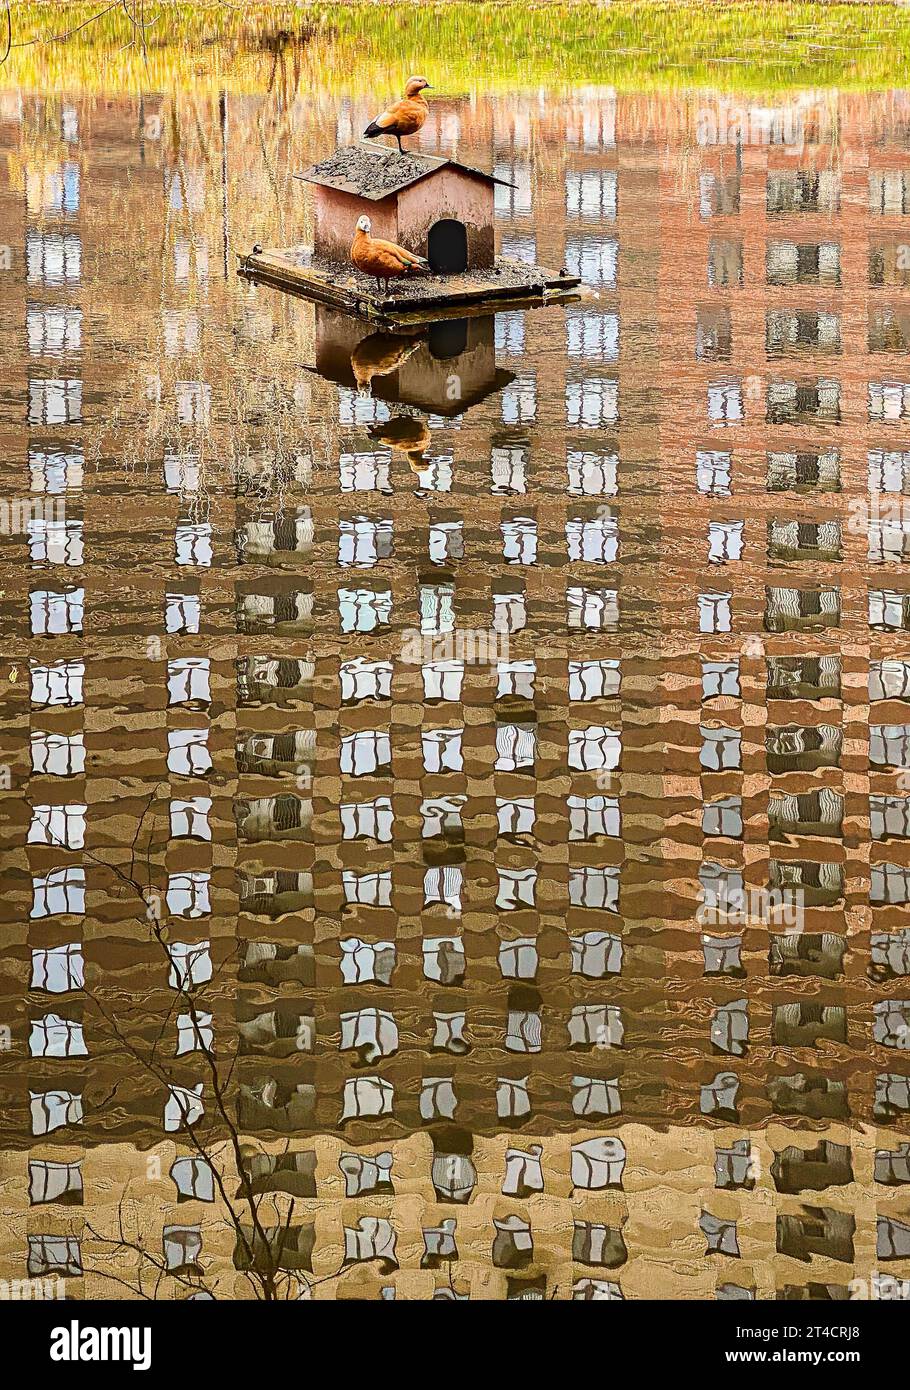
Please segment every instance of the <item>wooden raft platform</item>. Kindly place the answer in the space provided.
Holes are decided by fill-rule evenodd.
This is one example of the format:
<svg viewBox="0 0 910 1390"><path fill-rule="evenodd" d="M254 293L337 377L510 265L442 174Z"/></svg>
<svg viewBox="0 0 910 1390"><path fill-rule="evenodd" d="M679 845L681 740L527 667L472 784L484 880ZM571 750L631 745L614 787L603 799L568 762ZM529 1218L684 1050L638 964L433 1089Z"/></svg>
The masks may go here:
<svg viewBox="0 0 910 1390"><path fill-rule="evenodd" d="M384 296L374 282L352 269L329 266L315 262L309 246L259 250L239 258L238 273L288 291L383 324L417 323L450 315L461 316L494 312L497 307L532 307L580 298L580 278L503 257L496 257L496 271L442 275L420 272L394 283Z"/></svg>

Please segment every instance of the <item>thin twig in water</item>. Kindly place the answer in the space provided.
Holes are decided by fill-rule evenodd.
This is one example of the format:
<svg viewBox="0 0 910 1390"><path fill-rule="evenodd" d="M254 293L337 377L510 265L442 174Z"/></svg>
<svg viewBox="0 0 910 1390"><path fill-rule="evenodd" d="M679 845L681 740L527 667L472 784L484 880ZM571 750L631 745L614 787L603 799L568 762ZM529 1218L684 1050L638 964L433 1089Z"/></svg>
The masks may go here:
<svg viewBox="0 0 910 1390"><path fill-rule="evenodd" d="M105 8L69 30L53 35L41 36L11 44L11 48L20 48L45 43L51 43L63 41L115 10L122 7L122 0L116 0Z"/></svg>
<svg viewBox="0 0 910 1390"><path fill-rule="evenodd" d="M10 0L6 0L5 9L7 35L6 40L6 50L1 60L0 58L0 64L5 63L10 55L12 44L12 24L11 5Z"/></svg>

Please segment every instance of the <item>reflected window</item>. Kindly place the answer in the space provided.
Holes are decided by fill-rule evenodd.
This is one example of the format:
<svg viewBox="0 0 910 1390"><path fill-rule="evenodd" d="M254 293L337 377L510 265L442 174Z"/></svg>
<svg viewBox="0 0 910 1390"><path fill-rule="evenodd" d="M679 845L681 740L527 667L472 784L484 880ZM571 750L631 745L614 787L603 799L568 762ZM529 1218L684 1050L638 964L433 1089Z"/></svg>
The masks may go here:
<svg viewBox="0 0 910 1390"><path fill-rule="evenodd" d="M708 522L708 563L721 564L742 559L744 521L734 522Z"/></svg>
<svg viewBox="0 0 910 1390"><path fill-rule="evenodd" d="M32 1019L30 1025L29 1052L31 1057L56 1057L87 1056L88 1052L83 1035L83 1026L80 1022L66 1019L52 1013L38 1019Z"/></svg>
<svg viewBox="0 0 910 1390"><path fill-rule="evenodd" d="M741 734L739 730L727 727L712 727L701 725L700 730L702 745L700 755L700 764L705 771L719 771L741 768Z"/></svg>
<svg viewBox="0 0 910 1390"><path fill-rule="evenodd" d="M615 289L617 280L618 244L616 238L591 236L587 237L571 236L566 238L565 249L565 265L570 275L578 277L586 284Z"/></svg>
<svg viewBox="0 0 910 1390"><path fill-rule="evenodd" d="M342 703L355 703L369 699L386 700L391 698L392 662L372 661L359 657L341 664L339 670Z"/></svg>
<svg viewBox="0 0 910 1390"><path fill-rule="evenodd" d="M738 796L732 796L703 804L702 829L704 836L716 836L739 839L743 836L742 799Z"/></svg>
<svg viewBox="0 0 910 1390"><path fill-rule="evenodd" d="M614 495L618 492L617 472L619 460L616 454L603 454L591 451L570 450L567 455L568 490L571 495L591 496Z"/></svg>
<svg viewBox="0 0 910 1390"><path fill-rule="evenodd" d="M211 912L209 893L210 874L203 872L188 872L169 875L166 895L167 909L170 914L187 918L196 918L207 915Z"/></svg>
<svg viewBox="0 0 910 1390"><path fill-rule="evenodd" d="M429 525L428 551L431 562L438 565L445 565L464 558L464 525L462 520L436 521Z"/></svg>
<svg viewBox="0 0 910 1390"><path fill-rule="evenodd" d="M339 521L338 566L370 568L393 555L393 523L391 519L374 520L361 516Z"/></svg>
<svg viewBox="0 0 910 1390"><path fill-rule="evenodd" d="M83 633L84 588L73 588L62 592L47 590L32 590L29 596L31 632L33 636Z"/></svg>
<svg viewBox="0 0 910 1390"><path fill-rule="evenodd" d="M566 212L567 218L590 221L614 221L617 214L617 174L615 170L570 170L565 175Z"/></svg>
<svg viewBox="0 0 910 1390"><path fill-rule="evenodd" d="M597 725L592 725L585 728L568 730L568 765L570 769L581 771L618 770L620 766L622 743L621 730Z"/></svg>
<svg viewBox="0 0 910 1390"><path fill-rule="evenodd" d="M620 663L618 659L602 659L598 660L569 660L568 665L568 696L571 701L587 701L605 698L615 698L619 695L621 682Z"/></svg>
<svg viewBox="0 0 910 1390"><path fill-rule="evenodd" d="M73 707L83 704L83 688L85 665L81 660L55 662L50 665L32 665L30 671L31 690L30 695L32 707L62 706Z"/></svg>
<svg viewBox="0 0 910 1390"><path fill-rule="evenodd" d="M342 803L339 808L343 840L367 839L383 843L392 842L394 822L392 803L389 797L379 797L374 800L360 803Z"/></svg>
<svg viewBox="0 0 910 1390"><path fill-rule="evenodd" d="M726 696L741 698L741 691L738 661L724 662L706 661L702 660L702 700L706 701L715 698Z"/></svg>
<svg viewBox="0 0 910 1390"><path fill-rule="evenodd" d="M175 393L177 422L181 427L209 429L211 422L212 388L210 384L199 381L179 381L175 382Z"/></svg>
<svg viewBox="0 0 910 1390"><path fill-rule="evenodd" d="M175 561L178 566L210 567L212 562L212 527L210 523L179 523L175 530Z"/></svg>
<svg viewBox="0 0 910 1390"><path fill-rule="evenodd" d="M707 283L710 288L743 288L743 246L741 240L713 238L709 241L707 272Z"/></svg>
<svg viewBox="0 0 910 1390"><path fill-rule="evenodd" d="M32 773L53 776L68 776L82 774L85 768L85 754L84 735L80 733L71 735L53 733L33 732L31 736Z"/></svg>
<svg viewBox="0 0 910 1390"><path fill-rule="evenodd" d="M495 446L491 449L490 461L491 465L491 490L495 493L524 494L526 490L527 445Z"/></svg>
<svg viewBox="0 0 910 1390"><path fill-rule="evenodd" d="M462 893L463 871L459 865L434 866L426 870L424 876L424 907L442 904L456 912L462 912Z"/></svg>
<svg viewBox="0 0 910 1390"><path fill-rule="evenodd" d="M498 882L496 908L500 911L516 911L528 908L534 908L537 877L537 869L529 868L521 869L497 868Z"/></svg>
<svg viewBox="0 0 910 1390"><path fill-rule="evenodd" d="M537 521L528 517L515 517L501 522L502 550L504 560L510 564L532 565L537 562Z"/></svg>
<svg viewBox="0 0 910 1390"><path fill-rule="evenodd" d="M209 941L190 943L175 941L168 943L166 947L170 961L168 981L169 987L176 990L185 990L196 987L212 979L212 965Z"/></svg>
<svg viewBox="0 0 910 1390"><path fill-rule="evenodd" d="M537 396L536 375L532 372L525 372L515 376L514 380L503 389L500 397L501 419L505 425L515 426L533 423L536 419L537 411Z"/></svg>
<svg viewBox="0 0 910 1390"><path fill-rule="evenodd" d="M496 730L496 756L494 767L496 771L506 772L533 771L535 762L537 733L534 724L499 724Z"/></svg>
<svg viewBox="0 0 910 1390"><path fill-rule="evenodd" d="M187 838L211 841L212 834L208 819L212 804L211 798L200 796L184 799L172 799L169 804L170 832L171 838Z"/></svg>
<svg viewBox="0 0 910 1390"><path fill-rule="evenodd" d="M737 425L743 422L744 414L741 382L730 379L709 383L707 390L707 418L712 425L719 426Z"/></svg>
<svg viewBox="0 0 910 1390"><path fill-rule="evenodd" d="M33 565L51 564L78 567L82 565L84 552L83 541L83 523L78 521L49 520L39 518L28 520L27 529L30 560Z"/></svg>
<svg viewBox="0 0 910 1390"><path fill-rule="evenodd" d="M513 634L523 630L527 622L526 598L524 592L512 590L507 592L492 592L493 606L492 627L495 632Z"/></svg>
<svg viewBox="0 0 910 1390"><path fill-rule="evenodd" d="M868 383L868 412L870 421L887 423L905 420L910 416L910 383L895 381L883 381Z"/></svg>
<svg viewBox="0 0 910 1390"><path fill-rule="evenodd" d="M396 947L393 942L385 941L370 943L354 937L339 941L341 954L340 969L344 985L357 985L367 983L390 985L396 962Z"/></svg>
<svg viewBox="0 0 910 1390"><path fill-rule="evenodd" d="M498 661L496 668L496 699L512 697L529 700L534 700L536 669L536 663L531 659L521 661Z"/></svg>
<svg viewBox="0 0 910 1390"><path fill-rule="evenodd" d="M386 731L362 730L342 737L340 749L340 770L342 774L354 776L370 775L382 769L391 771L391 750L389 736Z"/></svg>
<svg viewBox="0 0 910 1390"><path fill-rule="evenodd" d="M463 943L459 937L445 937L443 938L427 938L422 942L424 974L426 978L445 985L462 985L465 974L465 956Z"/></svg>
<svg viewBox="0 0 910 1390"><path fill-rule="evenodd" d="M582 866L570 867L568 885L570 906L588 909L593 909L617 913L619 909L620 868L611 866L607 867Z"/></svg>
<svg viewBox="0 0 910 1390"><path fill-rule="evenodd" d="M187 658L169 659L167 666L168 703L170 706L191 703L209 704L211 700L210 687L210 658Z"/></svg>
<svg viewBox="0 0 910 1390"><path fill-rule="evenodd" d="M46 875L33 878L32 883L33 899L30 917L34 919L57 915L83 915L85 911L85 870L80 867L66 867L53 870Z"/></svg>
<svg viewBox="0 0 910 1390"><path fill-rule="evenodd" d="M55 494L81 490L84 476L84 455L80 449L53 449L29 448L30 488L32 492Z"/></svg>
<svg viewBox="0 0 910 1390"><path fill-rule="evenodd" d="M588 377L583 379L569 379L566 383L565 405L566 423L569 428L596 429L614 425L618 419L618 382L614 378Z"/></svg>
<svg viewBox="0 0 910 1390"><path fill-rule="evenodd" d="M361 491L375 491L385 494L392 493L392 487L389 473L391 458L388 453L366 452L354 454L341 453L339 461L340 487L342 492Z"/></svg>
<svg viewBox="0 0 910 1390"><path fill-rule="evenodd" d="M28 305L26 311L26 329L29 354L34 357L50 356L61 357L81 351L82 341L82 313L81 309L62 306L46 306Z"/></svg>
<svg viewBox="0 0 910 1390"><path fill-rule="evenodd" d="M31 377L28 384L28 424L33 425L77 425L82 423L82 381L74 377Z"/></svg>
<svg viewBox="0 0 910 1390"><path fill-rule="evenodd" d="M729 632L732 626L731 593L704 593L698 595L699 632L706 633Z"/></svg>
<svg viewBox="0 0 910 1390"><path fill-rule="evenodd" d="M520 311L510 311L496 314L494 326L496 356L521 356L525 349L525 313Z"/></svg>
<svg viewBox="0 0 910 1390"><path fill-rule="evenodd" d="M728 451L700 450L696 452L696 485L699 492L705 495L714 495L725 496L730 495L732 488L732 456Z"/></svg>
<svg viewBox="0 0 910 1390"><path fill-rule="evenodd" d="M341 632L373 632L376 628L389 625L392 609L392 590L352 589L341 587L337 591Z"/></svg>
<svg viewBox="0 0 910 1390"><path fill-rule="evenodd" d="M616 515L607 508L600 508L600 515L591 518L571 517L566 521L565 530L568 558L570 562L610 564L616 560L618 551L618 520Z"/></svg>
<svg viewBox="0 0 910 1390"><path fill-rule="evenodd" d="M462 740L464 729L446 729L424 730L421 734L424 771L428 773L459 772L463 771Z"/></svg>
<svg viewBox="0 0 910 1390"><path fill-rule="evenodd" d="M567 613L567 625L570 630L602 631L615 630L619 624L618 590L595 588L584 586L569 586L566 591Z"/></svg>
<svg viewBox="0 0 910 1390"><path fill-rule="evenodd" d="M165 629L168 634L195 634L199 632L201 605L199 593L183 592L170 592L165 594Z"/></svg>
<svg viewBox="0 0 910 1390"><path fill-rule="evenodd" d="M603 836L618 839L621 835L621 824L620 805L618 797L599 795L586 796L571 795L566 799L569 818L569 840L574 841L591 841Z"/></svg>
<svg viewBox="0 0 910 1390"><path fill-rule="evenodd" d="M70 849L80 849L84 847L87 807L86 803L71 803L60 805L36 805L32 807L32 817L27 838L27 844L45 844Z"/></svg>
<svg viewBox="0 0 910 1390"><path fill-rule="evenodd" d="M460 702L464 675L464 662L452 660L426 663L421 667L424 690L424 698L429 701L438 700L452 702Z"/></svg>
<svg viewBox="0 0 910 1390"><path fill-rule="evenodd" d="M508 798L496 797L498 835L502 837L525 835L533 835L536 820L535 798L529 797Z"/></svg>
<svg viewBox="0 0 910 1390"><path fill-rule="evenodd" d="M342 880L345 902L350 905L361 905L379 907L392 907L392 875L390 870L359 873L352 870L342 870Z"/></svg>
<svg viewBox="0 0 910 1390"><path fill-rule="evenodd" d="M418 592L421 634L425 636L433 636L451 633L455 627L454 601L455 589L454 584L445 583L432 585L420 584Z"/></svg>
<svg viewBox="0 0 910 1390"><path fill-rule="evenodd" d="M39 284L49 288L55 288L79 284L81 277L81 263L82 243L78 233L44 232L29 230L26 235L26 274L28 284Z"/></svg>
<svg viewBox="0 0 910 1390"><path fill-rule="evenodd" d="M83 949L80 943L71 943L43 949L33 949L31 953L31 968L30 989L52 993L62 993L82 989L84 985L84 964Z"/></svg>
<svg viewBox="0 0 910 1390"><path fill-rule="evenodd" d="M615 362L619 352L619 314L590 311L569 311L566 320L566 355L571 358L579 357L590 362Z"/></svg>

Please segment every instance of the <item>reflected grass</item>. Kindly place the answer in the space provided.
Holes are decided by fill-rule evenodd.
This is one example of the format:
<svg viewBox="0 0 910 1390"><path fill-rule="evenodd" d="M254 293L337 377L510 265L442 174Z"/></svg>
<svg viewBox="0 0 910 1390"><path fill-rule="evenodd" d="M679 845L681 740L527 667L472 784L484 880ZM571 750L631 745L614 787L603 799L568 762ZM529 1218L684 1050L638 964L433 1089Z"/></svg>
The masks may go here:
<svg viewBox="0 0 910 1390"><path fill-rule="evenodd" d="M310 4L274 3L146 3L146 52L121 7L85 23L105 8L104 0L25 0L14 5L14 47L0 73L0 85L47 92L169 90L180 87L254 94L279 85L320 94L397 91L410 71L431 68L438 93L609 85L621 90L658 91L697 87L770 93L798 88L832 86L852 90L886 89L897 84L910 56L910 10L899 4L790 3L786 0L754 0L750 3L646 3L630 0L604 5L581 0L571 4L491 2ZM52 37L84 25L61 42Z"/></svg>

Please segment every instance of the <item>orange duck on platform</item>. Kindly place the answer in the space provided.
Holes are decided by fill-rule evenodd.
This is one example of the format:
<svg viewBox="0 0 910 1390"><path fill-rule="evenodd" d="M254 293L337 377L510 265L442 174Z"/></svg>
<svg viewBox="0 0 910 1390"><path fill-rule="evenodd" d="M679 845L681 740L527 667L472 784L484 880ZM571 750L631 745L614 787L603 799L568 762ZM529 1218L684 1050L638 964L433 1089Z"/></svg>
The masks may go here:
<svg viewBox="0 0 910 1390"><path fill-rule="evenodd" d="M428 114L429 106L422 92L431 86L424 77L414 76L407 81L404 98L394 103L369 124L363 133L368 137L391 135L397 139L399 152L404 153L401 143L402 136L415 135L422 127Z"/></svg>
<svg viewBox="0 0 910 1390"><path fill-rule="evenodd" d="M415 268L427 265L427 261L392 242L371 237L371 223L369 217L363 216L358 220L350 254L352 263L360 271L375 278L379 282L385 282L385 293L388 293L389 280L412 272Z"/></svg>

